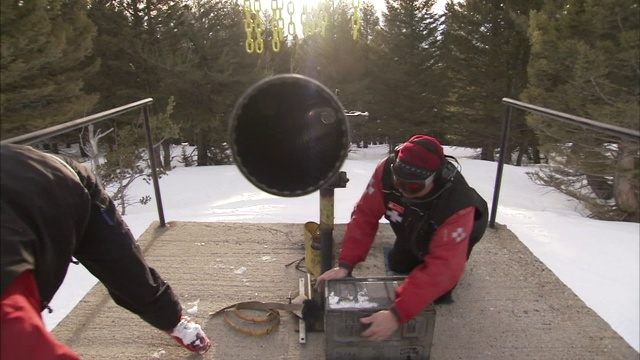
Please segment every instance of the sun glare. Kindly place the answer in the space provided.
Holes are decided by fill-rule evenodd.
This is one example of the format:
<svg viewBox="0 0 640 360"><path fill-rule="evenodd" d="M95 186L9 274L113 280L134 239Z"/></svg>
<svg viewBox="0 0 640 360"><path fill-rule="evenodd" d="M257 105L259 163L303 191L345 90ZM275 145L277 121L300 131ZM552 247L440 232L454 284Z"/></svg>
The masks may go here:
<svg viewBox="0 0 640 360"><path fill-rule="evenodd" d="M286 36L303 37L320 34L324 37L329 21L331 10L326 8L328 1L324 0L235 0L244 9L245 17L243 23L247 36L245 43L245 48L248 53L254 53L262 54L269 45L274 52L279 52ZM339 3L344 3L351 6L351 23L353 40L357 40L361 30L360 7L366 4L372 4L380 17L385 10L384 0L331 0L332 7ZM437 0L432 10L439 12L443 11L437 8L441 6L448 0ZM265 34L269 30L273 35L268 45L265 41Z"/></svg>

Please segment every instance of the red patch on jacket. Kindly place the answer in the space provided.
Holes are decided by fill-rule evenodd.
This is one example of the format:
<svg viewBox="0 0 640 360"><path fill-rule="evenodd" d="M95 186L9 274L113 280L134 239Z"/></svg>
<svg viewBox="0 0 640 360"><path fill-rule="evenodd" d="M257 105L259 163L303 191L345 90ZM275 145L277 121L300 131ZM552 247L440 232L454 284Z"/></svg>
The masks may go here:
<svg viewBox="0 0 640 360"><path fill-rule="evenodd" d="M400 214L403 214L404 210L405 210L404 207L390 201L389 200L387 207L395 211Z"/></svg>

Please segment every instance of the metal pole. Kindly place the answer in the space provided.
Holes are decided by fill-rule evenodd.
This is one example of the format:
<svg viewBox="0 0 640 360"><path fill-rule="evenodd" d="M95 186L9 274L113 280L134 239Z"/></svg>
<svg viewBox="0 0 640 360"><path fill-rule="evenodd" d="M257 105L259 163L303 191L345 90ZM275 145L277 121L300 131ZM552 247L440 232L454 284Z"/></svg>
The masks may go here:
<svg viewBox="0 0 640 360"><path fill-rule="evenodd" d="M334 218L334 188L329 186L320 188L320 222L319 226L321 249L321 273L324 273L333 267L333 240Z"/></svg>
<svg viewBox="0 0 640 360"><path fill-rule="evenodd" d="M503 121L501 148L498 164L494 189L493 199L490 218L489 225L491 228L495 229L495 225L501 182L503 170L504 161L507 151L507 142L510 126L512 110L512 106L507 106L505 113L505 117Z"/></svg>
<svg viewBox="0 0 640 360"><path fill-rule="evenodd" d="M154 149L150 126L149 106L145 106L143 109L145 131L147 140L149 157L150 165L151 166L152 178L157 206L160 225L160 227L165 227L166 225L163 209L156 166Z"/></svg>

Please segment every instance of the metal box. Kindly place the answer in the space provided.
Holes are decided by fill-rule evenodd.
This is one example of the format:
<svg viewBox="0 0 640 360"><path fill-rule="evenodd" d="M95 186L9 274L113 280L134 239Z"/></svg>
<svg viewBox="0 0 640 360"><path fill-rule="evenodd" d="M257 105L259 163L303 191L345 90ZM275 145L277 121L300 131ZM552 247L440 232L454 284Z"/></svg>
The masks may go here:
<svg viewBox="0 0 640 360"><path fill-rule="evenodd" d="M378 311L389 308L395 299L395 290L404 280L406 276L390 276L375 278L350 278L328 281L326 285L324 322L326 343L326 359L335 360L425 360L429 359L435 323L435 308L431 304L415 318L401 325L390 338L382 342L371 342L360 336L368 325L360 324L360 318L368 316Z"/></svg>

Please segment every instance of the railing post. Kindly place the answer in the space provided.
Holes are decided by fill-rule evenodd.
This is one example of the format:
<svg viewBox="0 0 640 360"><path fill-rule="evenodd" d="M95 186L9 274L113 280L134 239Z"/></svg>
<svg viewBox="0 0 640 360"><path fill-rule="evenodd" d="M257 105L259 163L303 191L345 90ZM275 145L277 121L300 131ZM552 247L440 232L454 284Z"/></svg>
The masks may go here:
<svg viewBox="0 0 640 360"><path fill-rule="evenodd" d="M319 226L321 249L321 274L329 270L333 267L333 247L334 243L333 239L334 221L334 187L327 186L319 189L320 199L320 222Z"/></svg>
<svg viewBox="0 0 640 360"><path fill-rule="evenodd" d="M340 171L328 184L320 188L320 222L319 226L321 247L321 274L329 270L333 267L333 249L334 241L333 237L334 223L334 188L346 188L348 180L346 172Z"/></svg>
<svg viewBox="0 0 640 360"><path fill-rule="evenodd" d="M500 190L505 156L507 152L507 141L510 129L511 116L512 112L512 107L508 105L505 111L505 116L503 122L501 146L499 157L495 182L493 198L489 223L490 228L495 228L495 224Z"/></svg>
<svg viewBox="0 0 640 360"><path fill-rule="evenodd" d="M148 151L154 189L158 213L160 225L160 227L165 227L166 225L163 209L159 185L157 170L155 159L155 155L152 136L151 135L150 122L149 109L149 105L143 107L144 121L145 130L148 146Z"/></svg>

